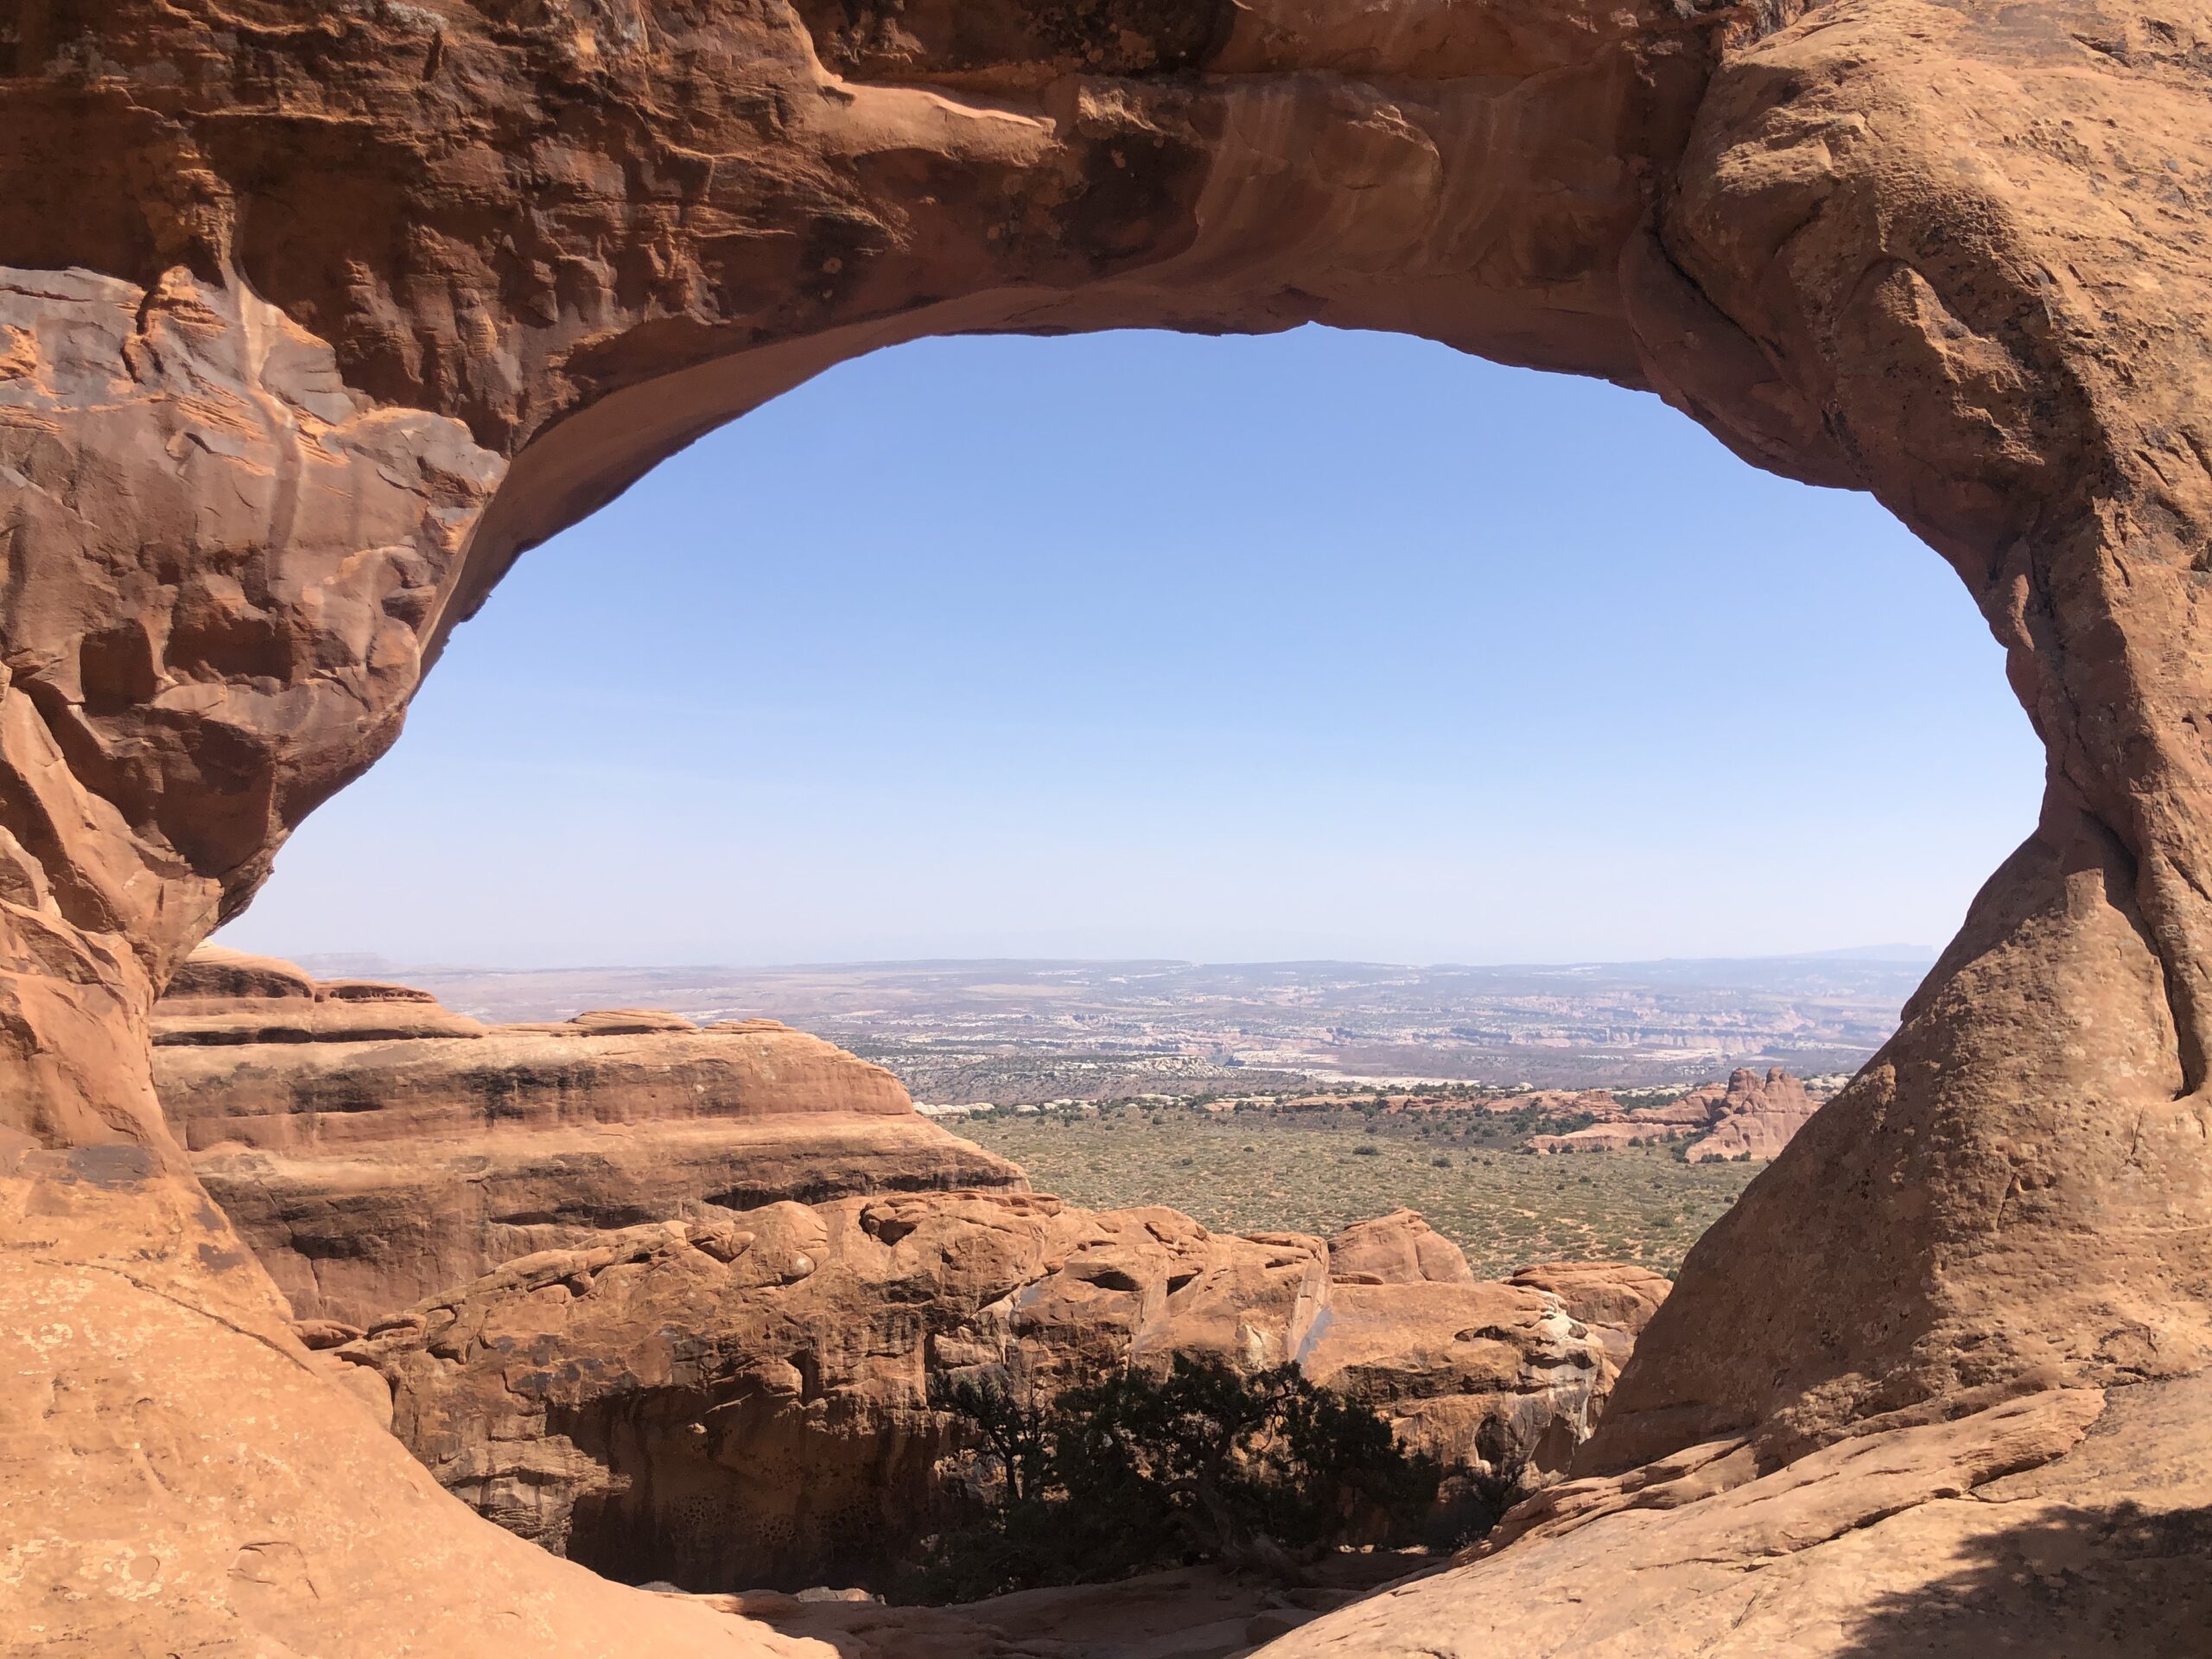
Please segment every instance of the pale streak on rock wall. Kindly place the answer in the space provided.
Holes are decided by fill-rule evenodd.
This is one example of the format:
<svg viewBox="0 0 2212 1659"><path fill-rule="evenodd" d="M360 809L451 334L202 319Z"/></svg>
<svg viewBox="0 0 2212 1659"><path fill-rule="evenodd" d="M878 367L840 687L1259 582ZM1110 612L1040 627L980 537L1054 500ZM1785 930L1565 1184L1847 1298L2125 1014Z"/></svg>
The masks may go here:
<svg viewBox="0 0 2212 1659"><path fill-rule="evenodd" d="M2208 10L2200 0L1847 0L1822 8L1265 0L913 0L904 9L802 0L367 0L308 10L274 0L27 0L0 22L0 1117L7 1493L64 1492L0 1585L8 1618L111 1647L235 1637L353 1651L425 1574L454 1592L404 1633L454 1653L501 1648L500 1622L573 1603L548 1629L677 1617L514 1556L421 1490L414 1470L301 1370L274 1294L184 1171L146 1084L145 1009L171 966L261 880L288 828L382 752L441 639L525 547L602 501L671 449L845 356L950 328L1277 327L1311 319L1416 332L1487 355L1654 388L1758 465L1873 490L1951 561L1984 606L2053 761L2044 823L1994 880L1889 1050L1793 1146L1704 1246L1630 1368L1594 1460L1625 1464L1719 1430L1758 1429L1766 1457L2044 1380L2113 1384L2199 1368L2211 1343L2212 1222L2201 1090L2212 1040L2203 661L2192 647L2208 529ZM256 1455L316 1446L280 1479Z"/></svg>

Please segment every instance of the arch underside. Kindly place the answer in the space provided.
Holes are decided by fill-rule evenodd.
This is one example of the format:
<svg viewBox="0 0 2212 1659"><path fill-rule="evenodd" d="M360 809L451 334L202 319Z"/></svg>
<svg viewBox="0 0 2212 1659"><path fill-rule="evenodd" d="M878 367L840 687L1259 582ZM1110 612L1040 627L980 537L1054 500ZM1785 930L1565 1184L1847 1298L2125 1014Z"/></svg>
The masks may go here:
<svg viewBox="0 0 2212 1659"><path fill-rule="evenodd" d="M47 1493L38 1567L0 1583L0 1609L109 1652L218 1638L367 1654L398 1630L435 1651L594 1652L652 1636L672 1652L772 1651L772 1637L606 1586L467 1517L307 1369L275 1292L189 1175L147 1081L146 1012L168 972L257 887L289 828L387 747L442 639L525 548L591 510L674 448L845 357L919 334L982 329L1378 327L1656 391L1757 466L1875 493L1953 565L1981 604L2050 757L2046 805L1878 1056L1697 1248L1580 1465L1594 1477L1747 1434L1761 1466L2031 1395L2186 1377L2212 1361L2212 1118L2202 1094L2212 1031L2212 763L2197 735L2210 676L2195 642L2212 516L2211 10L2199 1L1840 0L1833 5L1163 0L438 0L310 12L278 0L31 0L0 42L0 1185L1 1498ZM393 1611L423 1574L454 1588Z"/></svg>

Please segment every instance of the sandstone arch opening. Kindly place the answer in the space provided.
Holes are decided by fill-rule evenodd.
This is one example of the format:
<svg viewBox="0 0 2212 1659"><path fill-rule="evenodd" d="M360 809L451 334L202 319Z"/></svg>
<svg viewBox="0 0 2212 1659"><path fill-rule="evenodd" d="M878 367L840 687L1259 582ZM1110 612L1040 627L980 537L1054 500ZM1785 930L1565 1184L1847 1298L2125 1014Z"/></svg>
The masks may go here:
<svg viewBox="0 0 2212 1659"><path fill-rule="evenodd" d="M1232 341L1155 334L915 342L842 365L667 461L595 518L528 554L449 647L391 755L305 826L228 942L340 973L308 950L369 949L395 963L526 967L1090 955L1250 959L1226 927L1283 926L1274 957L1491 961L1777 951L1793 946L1943 936L2033 804L1975 798L2037 774L1982 626L1949 575L1874 504L1758 474L1646 395L1491 365L1408 338L1303 331ZM701 1090L747 1091L712 1070L728 1039L671 1031L613 1054L401 1008L427 1036L406 1061L333 1049L292 1071L302 1106L343 1093L361 1112L265 1128L297 1048L198 1049L175 998L158 1009L155 1079L204 1184L320 1338L395 1324L421 1298L465 1300L531 1357L528 1386L485 1390L480 1366L426 1371L403 1328L372 1344L404 1443L478 1512L608 1577L690 1588L899 1584L944 1502L922 1398L887 1356L900 1341L872 1277L696 1301L697 1380L658 1379L636 1344L671 1293L593 1288L582 1311L526 1340L493 1274L523 1255L588 1263L655 1221L755 1228L765 1206L1004 1181L977 1153L804 1114L842 1086L818 1054L779 1055L807 1153L755 1122L716 1135L639 1085L632 1069L693 1067ZM1471 1235L1403 1185L1338 1216L1222 1217L1172 1183L1098 1195L1017 1154L1039 1190L1102 1207L1161 1203L1230 1236L1275 1229L1325 1238L1370 1211L1414 1204L1497 1283L1551 1251L1484 1260ZM1490 1385L1405 1421L1458 1448L1522 1433L1553 1469L1589 1414L1570 1388ZM938 1273L899 1294L950 1351L1002 1351L1013 1376L1052 1377L1084 1348L1072 1322L1009 1340L958 1273ZM456 1014L537 1020L660 995L543 987L563 1002L493 1010L452 980L358 962L345 971L436 987ZM1931 865L1945 817L1980 812L1982 841L1929 882L1935 915L1901 919L1884 878L1908 859ZM669 1006L696 1020L763 1012L883 1058L862 1037L693 976ZM900 1217L950 1255L973 1251L979 1216L950 1201ZM1408 1312L1348 1289L1338 1343L1385 1344ZM758 1303L804 1295L850 1335L811 1349ZM1395 900L1417 906L1427 938L1325 935ZM1407 820L1434 827L1411 892L1377 880L1378 858L1419 856ZM480 1128L440 1098L443 1081L505 1093ZM610 1157L573 1114L668 1141ZM1209 1341L1205 1319L1149 1313L1148 1340ZM1262 842L1289 833L1314 849L1266 874ZM287 905L302 873L348 915ZM1901 800L1862 820L1853 773ZM1277 1318L1264 1277L1247 1282L1255 1331ZM1142 1258L1114 1268L1132 1296L1157 1275ZM1586 932L1651 909L1637 939ZM1264 918L1218 907L1240 879ZM1008 911L1052 934L990 934ZM1224 1269L1198 1256L1166 1285ZM1529 901L1500 922L1501 886ZM670 1285L668 1262L622 1267Z"/></svg>
<svg viewBox="0 0 2212 1659"><path fill-rule="evenodd" d="M2036 763L1985 627L1950 575L1873 503L1759 474L1646 395L1489 365L1411 338L1312 330L1224 340L1162 334L924 341L844 365L671 459L604 512L526 556L481 614L460 629L394 752L288 843L274 881L219 942L287 957L342 948L407 964L769 963L976 956L1512 962L1736 956L1948 936L1975 885L2031 817ZM359 880L395 840L410 849L404 881Z"/></svg>
<svg viewBox="0 0 2212 1659"><path fill-rule="evenodd" d="M1981 1522L1919 1500L2036 1466L2030 1495L2172 1495L2203 1471L2081 1440L2098 1414L2174 1447L2195 1432L2212 1340L2207 1054L2212 1054L2212 786L2196 732L2208 687L2195 639L2212 505L2203 7L1870 0L1729 7L1338 6L1275 0L1166 16L1152 6L799 7L601 0L520 10L453 0L299 18L273 0L34 5L7 22L0 301L10 509L0 734L7 1179L10 1488L46 1501L16 1626L111 1650L235 1639L312 1649L776 1651L785 1643L596 1584L461 1518L304 1371L268 1286L190 1180L146 1084L149 1002L192 943L251 895L287 830L384 748L436 645L526 545L603 499L677 443L857 351L936 331L1340 323L1417 332L1490 357L1649 385L1759 465L1871 489L1952 563L1984 609L2050 760L2042 822L1989 885L1889 1048L1699 1250L1580 1465L1594 1477L1682 1452L1470 1571L1294 1639L1282 1651L1465 1649L1468 1607L1629 1534L1596 1512L1695 1464L1701 1493L1684 1527L1719 1526L1777 1487L1849 1470L1859 1437L1926 1452L1904 1536L1966 1537ZM1696 1549L1675 1560L1667 1627L1756 1652L1777 1615L1696 1586ZM1570 1640L1529 1612L1519 1646L1557 1652ZM1897 1516L1891 1491L1840 1524ZM1825 1559L1793 1541L1793 1580Z"/></svg>

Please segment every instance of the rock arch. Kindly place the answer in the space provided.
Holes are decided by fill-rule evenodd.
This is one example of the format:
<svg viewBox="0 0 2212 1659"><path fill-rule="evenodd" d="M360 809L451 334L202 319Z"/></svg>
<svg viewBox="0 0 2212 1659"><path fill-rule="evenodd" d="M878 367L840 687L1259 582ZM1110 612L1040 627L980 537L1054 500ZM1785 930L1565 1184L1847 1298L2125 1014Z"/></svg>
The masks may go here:
<svg viewBox="0 0 2212 1659"><path fill-rule="evenodd" d="M275 1296L176 1155L149 1087L143 1031L151 995L195 941L251 897L289 828L387 747L444 636L526 546L593 508L671 449L844 356L932 331L1116 327L1266 329L1310 320L1421 333L1477 353L1652 389L1760 467L1873 492L1951 563L1980 601L2050 758L2043 820L1987 886L1893 1042L1699 1248L1585 1463L1624 1469L1720 1432L1753 1431L1769 1463L1872 1427L1938 1419L2025 1389L2182 1376L2212 1363L2212 765L2201 734L2212 669L2196 645L2212 533L2211 12L2201 0L23 0L0 37L0 1206L1 1503L35 1518L0 1599L12 1625L119 1652L229 1638L243 1651L597 1652L647 1638L677 1652L773 1651L775 1640L602 1585L467 1519L304 1370Z"/></svg>

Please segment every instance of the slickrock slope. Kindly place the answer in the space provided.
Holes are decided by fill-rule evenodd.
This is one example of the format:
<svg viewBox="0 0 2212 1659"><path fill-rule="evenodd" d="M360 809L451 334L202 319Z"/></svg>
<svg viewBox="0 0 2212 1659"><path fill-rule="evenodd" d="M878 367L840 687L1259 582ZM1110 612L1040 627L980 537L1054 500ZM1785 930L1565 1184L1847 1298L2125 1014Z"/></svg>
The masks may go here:
<svg viewBox="0 0 2212 1659"><path fill-rule="evenodd" d="M1983 1659L1998 1653L2044 1659L2172 1659L2212 1652L2212 1585L2202 1569L2212 1540L2212 1381L2202 1376L2175 1383L2037 1392L1961 1417L1845 1440L1760 1478L1751 1448L1737 1440L1694 1446L1626 1478L1570 1483L1540 1494L1516 1516L1521 1535L1466 1567L1424 1580L1310 1623L1265 1649L1266 1659L1491 1659L1506 1654L1630 1659Z"/></svg>
<svg viewBox="0 0 2212 1659"><path fill-rule="evenodd" d="M422 1655L603 1659L628 1653L706 1655L730 1659L833 1659L834 1649L780 1637L698 1606L645 1598L486 1526L418 1467L388 1432L315 1370L281 1325L266 1342L211 1345L207 1314L99 1269L44 1275L33 1291L9 1297L11 1321L0 1334L0 1427L6 1430L0 1525L10 1566L0 1580L0 1651L12 1659L165 1659L179 1625L218 1633L240 1656L343 1655L356 1659ZM195 1402L190 1414L162 1413L154 1402L156 1389L175 1389ZM152 1503L169 1517L157 1537L131 1522ZM81 1599L42 1605L46 1584L87 1586ZM29 1380L57 1370L73 1379L66 1389L34 1389ZM218 1218L197 1230L212 1251L224 1240Z"/></svg>
<svg viewBox="0 0 2212 1659"><path fill-rule="evenodd" d="M877 1578L933 1527L950 1421L928 1407L930 1378L984 1376L1039 1395L1124 1363L1158 1363L1180 1351L1256 1368L1296 1360L1313 1379L1376 1406L1409 1443L1456 1460L1494 1459L1516 1449L1555 1470L1586 1433L1616 1369L1611 1358L1649 1314L1641 1269L1578 1268L1592 1285L1614 1277L1628 1288L1602 1310L1594 1292L1579 1305L1616 1317L1610 1330L1570 1313L1568 1300L1535 1283L1474 1283L1457 1250L1407 1211L1352 1230L1345 1278L1332 1278L1333 1247L1307 1236L1218 1236L1172 1210L1084 1212L1030 1193L970 1193L779 1205L713 1221L636 1228L586 1250L534 1255L416 1306L334 1357L389 1381L394 1429L448 1489L501 1524L611 1575L701 1589ZM1382 1257L1427 1265L1383 1277L1370 1269Z"/></svg>
<svg viewBox="0 0 2212 1659"><path fill-rule="evenodd" d="M388 747L441 645L525 548L593 509L675 448L842 359L925 334L1000 328L1376 327L1655 391L1757 466L1875 493L1952 566L1983 613L2050 761L2040 819L1986 887L1885 1051L1796 1138L1695 1251L1626 1370L1585 1466L1610 1473L1740 1433L1785 1460L1916 1409L1942 1418L1999 1388L2143 1389L2212 1367L2212 760L2203 570L2212 543L2212 4L2206 0L1466 0L933 1L929 4L447 0L304 8L275 0L29 0L0 17L0 1305L7 1534L27 1567L0 1580L0 1627L99 1651L604 1652L602 1611L664 1656L713 1645L416 1496L415 1471L340 1393L307 1380L283 1299L201 1189L152 1091L147 1030L154 999L196 943L250 899L293 827ZM1533 1535L1513 1547L1532 1574L1573 1541ZM1646 1523L1624 1516L1583 1527L1587 1551ZM1592 1557L1582 1584L1647 1584Z"/></svg>
<svg viewBox="0 0 2212 1659"><path fill-rule="evenodd" d="M154 1012L155 1087L202 1184L285 1293L298 1319L361 1326L519 1255L589 1245L600 1233L653 1221L853 1194L1027 1185L1015 1167L922 1119L891 1075L824 1042L766 1020L699 1027L668 1014L610 1010L556 1025L483 1027L404 987L314 981L288 963L206 950L188 962Z"/></svg>
<svg viewBox="0 0 2212 1659"><path fill-rule="evenodd" d="M1532 1136L1529 1144L1541 1154L1601 1152L1630 1146L1692 1139L1684 1154L1692 1162L1745 1160L1771 1160L1812 1116L1819 1104L1808 1097L1803 1081L1775 1066L1763 1078L1749 1069L1737 1068L1725 1084L1707 1084L1662 1106L1623 1110L1617 1116L1563 1135Z"/></svg>

